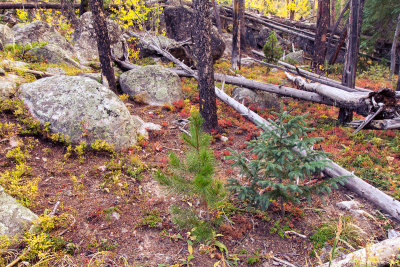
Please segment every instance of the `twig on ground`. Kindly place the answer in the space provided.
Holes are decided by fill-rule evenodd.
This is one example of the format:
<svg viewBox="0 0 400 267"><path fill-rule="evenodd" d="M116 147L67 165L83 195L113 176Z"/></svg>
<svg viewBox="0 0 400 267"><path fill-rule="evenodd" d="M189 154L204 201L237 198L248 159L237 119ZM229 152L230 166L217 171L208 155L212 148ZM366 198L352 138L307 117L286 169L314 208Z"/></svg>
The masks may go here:
<svg viewBox="0 0 400 267"><path fill-rule="evenodd" d="M296 232L297 231L291 231L293 230L289 231L285 231L284 233L287 234L291 234L296 235L304 239L307 239L307 236L304 235Z"/></svg>
<svg viewBox="0 0 400 267"><path fill-rule="evenodd" d="M299 267L286 261L278 258L274 256L273 255L272 259L281 263L288 266L293 267Z"/></svg>
<svg viewBox="0 0 400 267"><path fill-rule="evenodd" d="M28 249L17 258L5 267L11 267L15 265L24 257L28 254L31 249L30 246Z"/></svg>

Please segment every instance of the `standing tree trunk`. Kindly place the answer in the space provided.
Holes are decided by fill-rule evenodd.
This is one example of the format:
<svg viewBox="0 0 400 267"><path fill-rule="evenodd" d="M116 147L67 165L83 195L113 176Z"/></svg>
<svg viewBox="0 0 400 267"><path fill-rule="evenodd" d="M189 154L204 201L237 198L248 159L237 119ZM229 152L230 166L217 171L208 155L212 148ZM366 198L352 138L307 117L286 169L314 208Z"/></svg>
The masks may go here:
<svg viewBox="0 0 400 267"><path fill-rule="evenodd" d="M193 39L195 44L194 53L196 60L196 67L198 71L199 107L201 114L205 121L203 127L206 131L210 131L212 129L216 129L218 125L216 100L214 80L213 60L211 50L211 39L210 34L211 30L211 26L209 2L208 0L193 0L194 14L194 24Z"/></svg>
<svg viewBox="0 0 400 267"><path fill-rule="evenodd" d="M400 91L400 69L399 67L398 80L396 90L396 91Z"/></svg>
<svg viewBox="0 0 400 267"><path fill-rule="evenodd" d="M84 14L84 13L89 11L89 0L81 0L79 11L79 17Z"/></svg>
<svg viewBox="0 0 400 267"><path fill-rule="evenodd" d="M330 26L333 27L335 23L336 14L335 10L336 12L336 0L331 0L331 7L330 22Z"/></svg>
<svg viewBox="0 0 400 267"><path fill-rule="evenodd" d="M389 77L389 79L391 79L395 71L396 61L396 56L397 58L396 52L398 41L399 36L400 32L400 12L397 21L397 25L396 27L392 45L391 52L391 63L390 67L391 69Z"/></svg>
<svg viewBox="0 0 400 267"><path fill-rule="evenodd" d="M348 35L346 45L346 51L344 67L343 66L342 85L352 88L356 87L355 86L356 74L357 62L357 58L359 49L362 21L362 13L364 4L364 0L351 0L350 9L348 28ZM339 116L338 120L343 124L351 121L353 116L353 111L349 109L339 109Z"/></svg>
<svg viewBox="0 0 400 267"><path fill-rule="evenodd" d="M295 16L295 8L294 10L295 6L295 0L291 0L290 5L290 9L289 7L290 13L290 20L294 20Z"/></svg>
<svg viewBox="0 0 400 267"><path fill-rule="evenodd" d="M111 52L110 43L106 21L106 20L103 8L103 0L90 0L90 5L92 12L95 32L96 32L99 57L102 70L102 74L106 77L108 84L109 88L116 93L117 93L116 81L115 80L114 71L111 64Z"/></svg>
<svg viewBox="0 0 400 267"><path fill-rule="evenodd" d="M231 68L234 70L240 69L241 52L245 46L245 33L244 28L245 30L244 11L244 0L234 0L233 7L233 32L232 45L232 49Z"/></svg>
<svg viewBox="0 0 400 267"><path fill-rule="evenodd" d="M217 28L219 33L222 34L222 29L220 15L220 10L219 6L215 3L215 0L212 0L212 3L215 17L216 23Z"/></svg>
<svg viewBox="0 0 400 267"><path fill-rule="evenodd" d="M330 0L319 0L318 5L317 22L317 26L314 45L313 66L316 71L320 73L320 66L324 65L325 56L327 51L327 34L330 21Z"/></svg>

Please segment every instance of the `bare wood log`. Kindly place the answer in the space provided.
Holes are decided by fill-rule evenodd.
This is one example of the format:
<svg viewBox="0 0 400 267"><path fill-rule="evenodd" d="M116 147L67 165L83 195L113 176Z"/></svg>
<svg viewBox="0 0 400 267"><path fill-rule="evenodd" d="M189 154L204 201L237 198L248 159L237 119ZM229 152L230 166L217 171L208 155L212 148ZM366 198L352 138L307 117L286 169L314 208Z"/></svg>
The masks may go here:
<svg viewBox="0 0 400 267"><path fill-rule="evenodd" d="M365 127L363 128L368 129L387 130L400 129L400 118L396 118L396 119L375 120L373 120ZM353 121L349 123L349 125L355 128L360 126L359 125L364 121L360 120L361 121Z"/></svg>
<svg viewBox="0 0 400 267"><path fill-rule="evenodd" d="M379 109L374 113L367 116L365 120L360 125L353 133L354 134L355 134L361 130L379 114L383 111L384 107L384 104L380 103L381 104Z"/></svg>
<svg viewBox="0 0 400 267"><path fill-rule="evenodd" d="M352 190L373 203L386 212L395 219L400 221L400 202L394 199L378 189L370 185L350 172L346 170L334 162L329 160L330 168L326 168L324 171L329 177L344 176L350 177L346 180L345 186ZM215 87L215 92L217 97L254 123L258 125L263 125L263 130L273 130L273 127L264 119L256 113L252 111L229 96L217 87ZM157 51L182 68L195 78L197 76L195 72L187 66L175 58L167 52L155 46L154 47ZM135 37L140 38L142 37L136 35Z"/></svg>
<svg viewBox="0 0 400 267"><path fill-rule="evenodd" d="M399 251L400 243L400 236L395 238L387 239L383 241L364 248L352 253L348 254L343 258L334 260L331 264L326 263L322 266L333 266L337 267L352 266L356 263L360 266L367 266L370 264L374 266L380 266L383 264L388 264L393 255L397 255ZM373 259L373 262L370 260Z"/></svg>
<svg viewBox="0 0 400 267"><path fill-rule="evenodd" d="M6 2L2 2L4 3L0 3L0 9L35 9L39 8L52 9L62 9L64 5L57 3L40 2L34 3L26 3ZM74 3L73 8L77 9L79 8L79 4L75 4Z"/></svg>

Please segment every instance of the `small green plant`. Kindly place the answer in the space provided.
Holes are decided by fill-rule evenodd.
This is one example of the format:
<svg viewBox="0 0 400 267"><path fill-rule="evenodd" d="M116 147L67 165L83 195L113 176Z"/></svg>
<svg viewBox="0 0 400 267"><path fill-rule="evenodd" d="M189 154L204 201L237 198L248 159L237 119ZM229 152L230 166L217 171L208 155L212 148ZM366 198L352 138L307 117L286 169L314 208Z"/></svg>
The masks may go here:
<svg viewBox="0 0 400 267"><path fill-rule="evenodd" d="M96 139L91 145L91 147L93 150L107 152L111 154L113 154L115 150L113 144L111 144L104 140Z"/></svg>
<svg viewBox="0 0 400 267"><path fill-rule="evenodd" d="M271 31L267 40L263 48L263 51L266 58L266 61L273 64L277 63L280 58L281 58L283 53L283 49L279 46L278 45L278 40L274 31Z"/></svg>
<svg viewBox="0 0 400 267"><path fill-rule="evenodd" d="M284 216L284 203L287 202L299 203L301 198L305 197L310 201L313 193L322 196L323 192L331 193L331 187L337 187L337 183L343 184L343 177L336 177L322 180L318 178L323 169L329 166L327 161L325 152L318 150L313 150L313 146L322 138L311 138L307 136L307 132L314 130L305 126L305 115L292 117L287 111L279 113L272 112L278 117L275 121L269 119L269 123L274 129L270 131L265 131L255 140L250 141L247 145L256 159L248 162L243 153L231 150L234 154L226 158L234 161L233 166L238 166L247 181L245 185L234 179L229 179L230 186L229 188L232 192L237 193L238 199L246 201L251 206L264 210L267 209L273 200L280 200L281 211Z"/></svg>
<svg viewBox="0 0 400 267"><path fill-rule="evenodd" d="M145 211L144 213L144 217L136 224L135 228L142 229L145 227L154 228L158 227L161 225L162 219L160 216L160 211L156 208L153 209L148 211Z"/></svg>
<svg viewBox="0 0 400 267"><path fill-rule="evenodd" d="M198 197L200 205L205 211L205 220L203 221L199 215L188 216L194 220L190 221L185 219L187 226L196 228L198 239L207 240L206 236L209 236L212 232L210 221L211 219L210 208L217 207L224 200L225 192L222 182L214 177L214 167L215 161L213 153L209 146L212 137L202 131L203 119L198 112L193 112L190 121L190 134L183 133L182 138L189 149L186 153L185 161L181 161L176 154L170 153L170 165L174 171L172 175L165 175L160 172L156 173L155 178L163 185L167 186L172 190L190 197ZM176 211L183 213L180 217L184 217L185 212L196 214L193 210L189 209L183 212L177 208Z"/></svg>

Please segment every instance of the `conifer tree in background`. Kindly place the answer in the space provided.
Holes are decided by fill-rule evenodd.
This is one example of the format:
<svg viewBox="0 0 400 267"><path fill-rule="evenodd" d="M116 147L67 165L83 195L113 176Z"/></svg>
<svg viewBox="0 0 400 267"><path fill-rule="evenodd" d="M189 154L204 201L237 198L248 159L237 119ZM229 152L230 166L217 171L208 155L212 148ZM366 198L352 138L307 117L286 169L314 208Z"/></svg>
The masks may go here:
<svg viewBox="0 0 400 267"><path fill-rule="evenodd" d="M283 51L282 47L279 46L275 31L271 31L267 40L265 44L264 45L263 50L265 57L266 62L273 64L276 64L281 57L282 57ZM268 70L269 72L269 67Z"/></svg>
<svg viewBox="0 0 400 267"><path fill-rule="evenodd" d="M233 155L227 158L234 160L233 166L238 166L244 176L246 181L242 183L235 179L229 179L229 190L237 194L239 199L245 201L251 206L264 210L268 208L272 201L276 200L280 202L282 215L284 215L284 203L290 201L290 202L299 203L301 198L305 197L310 200L313 193L320 196L324 193L331 193L331 187L337 188L337 183L343 184L343 177L336 177L328 179L318 179L321 173L328 165L326 158L326 153L320 150L313 150L313 146L323 138L313 138L307 137L307 132L314 130L305 126L305 115L293 117L287 111L279 113L273 113L278 116L275 121L269 120L275 130L263 132L258 138L247 143L248 148L252 148L250 152L257 158L248 162L243 152L232 151Z"/></svg>

